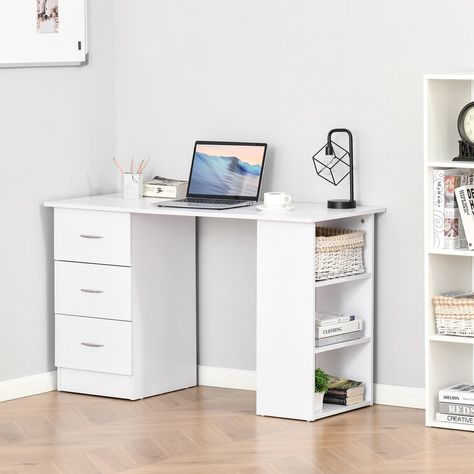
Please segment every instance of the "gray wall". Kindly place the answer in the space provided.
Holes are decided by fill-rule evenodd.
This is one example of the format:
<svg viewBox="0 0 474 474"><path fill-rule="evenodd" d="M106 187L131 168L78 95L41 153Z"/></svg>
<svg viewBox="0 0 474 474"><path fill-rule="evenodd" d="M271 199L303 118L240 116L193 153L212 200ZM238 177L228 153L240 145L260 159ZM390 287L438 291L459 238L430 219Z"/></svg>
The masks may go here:
<svg viewBox="0 0 474 474"><path fill-rule="evenodd" d="M389 211L378 219L378 247L376 378L378 383L423 386L422 137L422 73L473 70L473 59L470 51L474 1L417 0L398 2L374 0L297 0L251 0L231 1L213 0L133 1L117 0L118 148L121 154L147 154L154 157L154 170L166 176L187 177L194 139L265 140L271 145L265 189L288 191L298 200L321 201L341 193L314 175L310 156L324 141L327 130L338 125L350 128L356 136L358 198L362 203L384 205ZM255 317L254 227L250 224L202 221L200 225L200 275L205 276L200 288L200 361L203 365L254 369Z"/></svg>
<svg viewBox="0 0 474 474"><path fill-rule="evenodd" d="M90 1L90 65L83 68L0 69L0 154L1 170L0 207L2 219L0 257L1 266L0 283L1 314L0 319L0 381L45 372L54 368L53 349L52 210L42 208L42 202L53 199L100 193L111 189L115 183L111 159L115 146L115 69L112 0Z"/></svg>
<svg viewBox="0 0 474 474"><path fill-rule="evenodd" d="M3 302L0 335L0 381L52 370L52 212L41 207L44 200L109 191L117 181L109 160L116 146L120 158L153 156L153 165L148 172L186 178L194 139L265 140L271 144L265 189L289 191L297 200L321 201L341 193L314 175L310 158L331 127L347 126L356 136L358 200L387 206L388 212L378 219L377 382L415 386L423 386L422 232L422 72L468 71L474 69L470 49L474 0L424 0L396 2L373 0L296 0L138 0L90 1L90 65L84 68L20 69L0 70L0 155L3 167L1 194L2 230L0 293ZM200 364L249 369L255 368L255 225L246 223L200 221Z"/></svg>

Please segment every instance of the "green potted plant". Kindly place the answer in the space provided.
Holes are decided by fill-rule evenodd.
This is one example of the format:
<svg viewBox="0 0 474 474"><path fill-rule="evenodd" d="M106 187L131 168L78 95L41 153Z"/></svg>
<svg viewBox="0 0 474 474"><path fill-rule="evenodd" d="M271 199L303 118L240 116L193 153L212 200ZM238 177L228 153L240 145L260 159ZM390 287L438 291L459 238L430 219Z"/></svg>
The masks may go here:
<svg viewBox="0 0 474 474"><path fill-rule="evenodd" d="M323 406L323 398L328 389L329 379L329 375L322 370L321 368L317 368L315 372L315 383L314 406L314 410L322 410Z"/></svg>

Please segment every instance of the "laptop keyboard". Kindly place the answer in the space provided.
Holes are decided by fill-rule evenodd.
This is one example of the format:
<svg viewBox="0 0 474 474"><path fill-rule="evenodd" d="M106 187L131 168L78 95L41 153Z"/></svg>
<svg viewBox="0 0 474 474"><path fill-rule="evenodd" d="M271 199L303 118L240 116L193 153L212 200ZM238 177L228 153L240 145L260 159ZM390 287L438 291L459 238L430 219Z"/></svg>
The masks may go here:
<svg viewBox="0 0 474 474"><path fill-rule="evenodd" d="M235 204L241 204L246 201L239 200L223 199L201 198L190 197L188 198L182 199L177 202L201 203L220 204L232 205Z"/></svg>

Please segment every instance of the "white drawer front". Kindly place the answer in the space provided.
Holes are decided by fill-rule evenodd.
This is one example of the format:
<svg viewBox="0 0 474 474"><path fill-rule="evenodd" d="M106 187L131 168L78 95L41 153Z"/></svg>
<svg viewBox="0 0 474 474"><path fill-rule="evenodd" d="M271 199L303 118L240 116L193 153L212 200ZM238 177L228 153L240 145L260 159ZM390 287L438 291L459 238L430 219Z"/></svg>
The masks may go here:
<svg viewBox="0 0 474 474"><path fill-rule="evenodd" d="M125 267L78 263L55 261L55 313L73 315L105 318L119 320L131 320L131 267Z"/></svg>
<svg viewBox="0 0 474 474"><path fill-rule="evenodd" d="M55 348L55 362L57 367L76 369L125 375L132 375L131 347L131 327L132 323L128 322L97 319L91 318L61 315L56 314L55 335L56 339Z"/></svg>
<svg viewBox="0 0 474 474"><path fill-rule="evenodd" d="M126 213L121 213L98 211L89 211L70 209L55 209L54 214L55 218L54 227L54 260L60 260L130 266L130 215Z"/></svg>

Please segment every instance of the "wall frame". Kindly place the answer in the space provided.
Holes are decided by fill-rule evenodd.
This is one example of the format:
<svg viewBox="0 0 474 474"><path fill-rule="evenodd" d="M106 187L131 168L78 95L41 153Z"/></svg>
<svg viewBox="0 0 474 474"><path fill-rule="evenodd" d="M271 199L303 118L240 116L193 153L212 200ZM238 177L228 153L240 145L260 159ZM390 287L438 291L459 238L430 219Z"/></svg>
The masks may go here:
<svg viewBox="0 0 474 474"><path fill-rule="evenodd" d="M87 64L87 0L0 0L0 9L2 21L0 28L0 67L68 66L75 66Z"/></svg>

